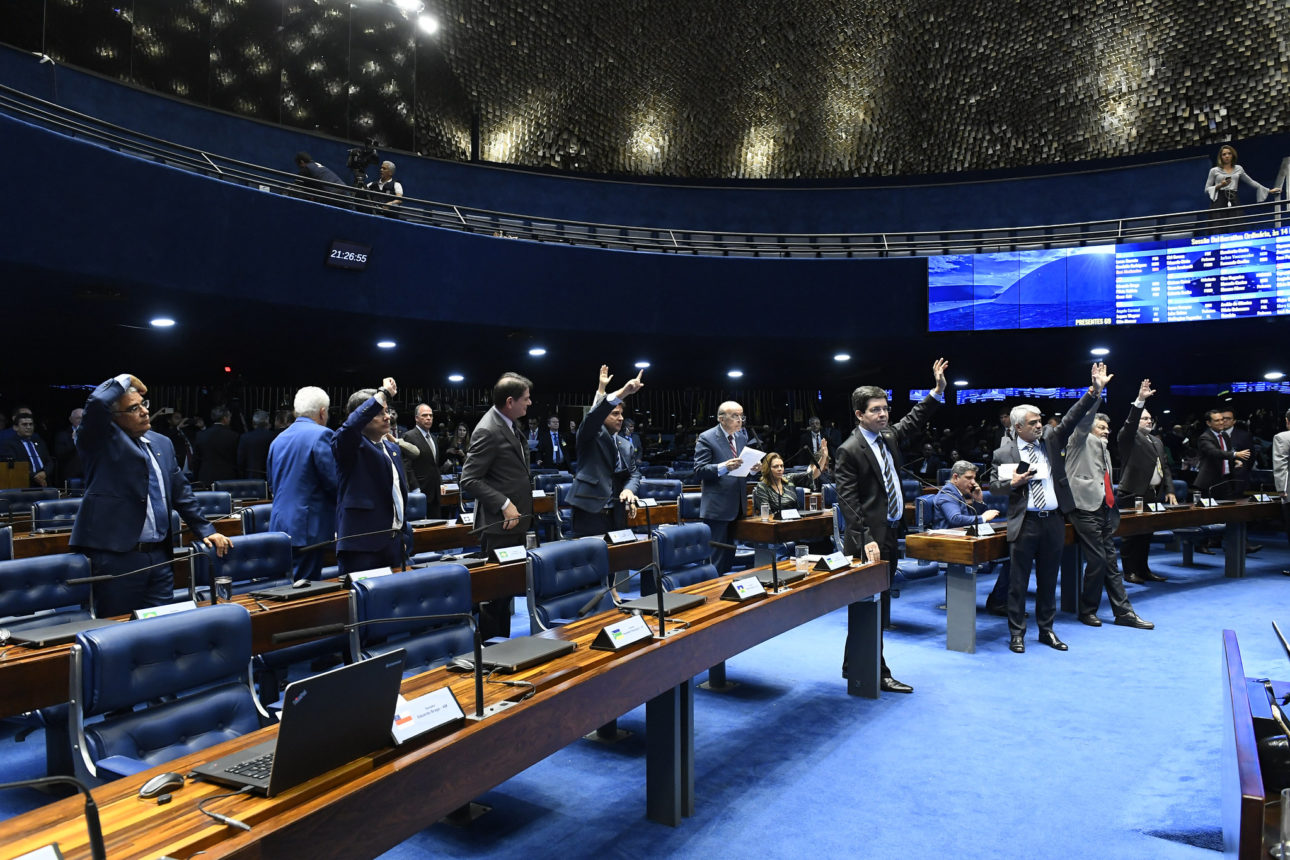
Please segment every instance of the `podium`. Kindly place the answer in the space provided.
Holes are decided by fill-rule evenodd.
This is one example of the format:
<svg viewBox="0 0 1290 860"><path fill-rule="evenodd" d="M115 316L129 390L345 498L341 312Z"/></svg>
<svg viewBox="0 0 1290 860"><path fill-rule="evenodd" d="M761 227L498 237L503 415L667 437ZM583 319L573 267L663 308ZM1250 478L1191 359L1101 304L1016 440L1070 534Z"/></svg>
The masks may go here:
<svg viewBox="0 0 1290 860"><path fill-rule="evenodd" d="M30 485L30 464L24 461L11 461L9 462L0 462L0 489L27 489Z"/></svg>

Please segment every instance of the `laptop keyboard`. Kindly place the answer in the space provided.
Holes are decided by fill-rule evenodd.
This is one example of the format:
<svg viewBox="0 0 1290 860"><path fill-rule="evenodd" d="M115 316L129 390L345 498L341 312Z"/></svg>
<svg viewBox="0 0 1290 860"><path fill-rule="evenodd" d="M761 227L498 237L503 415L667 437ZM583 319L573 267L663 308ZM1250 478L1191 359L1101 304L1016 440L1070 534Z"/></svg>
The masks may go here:
<svg viewBox="0 0 1290 860"><path fill-rule="evenodd" d="M228 773L252 779L267 779L271 772L275 753L271 752L262 756L238 763L226 769Z"/></svg>

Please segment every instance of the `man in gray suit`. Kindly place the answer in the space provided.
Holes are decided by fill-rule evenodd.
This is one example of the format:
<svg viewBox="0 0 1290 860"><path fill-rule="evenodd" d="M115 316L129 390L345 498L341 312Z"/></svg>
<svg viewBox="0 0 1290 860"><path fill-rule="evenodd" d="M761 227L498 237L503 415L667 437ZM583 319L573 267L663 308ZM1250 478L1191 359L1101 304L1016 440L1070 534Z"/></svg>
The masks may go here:
<svg viewBox="0 0 1290 860"><path fill-rule="evenodd" d="M1110 416L1090 410L1080 421L1067 443L1065 465L1075 506L1067 515L1086 560L1078 611L1079 620L1088 626L1099 627L1103 624L1096 614L1104 587L1117 625L1151 630L1154 625L1137 616L1127 596L1121 574L1117 564L1113 535L1120 522L1120 515L1112 489L1111 475L1112 467L1107 443L1110 433Z"/></svg>
<svg viewBox="0 0 1290 860"><path fill-rule="evenodd" d="M573 532L579 536L599 534L626 527L629 508L634 508L641 479L633 447L618 435L624 421L622 404L624 399L642 389L641 372L621 388L600 400L585 417L578 430L576 447L579 452L579 465L569 497L573 512ZM607 371L602 367L601 380L606 381Z"/></svg>
<svg viewBox="0 0 1290 860"><path fill-rule="evenodd" d="M531 400L531 381L517 373L506 373L494 384L493 405L474 428L460 479L461 492L475 497L475 531L481 533L481 548L486 555L499 547L522 545L532 519L532 492L530 480L528 442L517 423L526 413ZM480 604L480 626L483 637L509 636L510 626L509 597Z"/></svg>
<svg viewBox="0 0 1290 860"><path fill-rule="evenodd" d="M440 458L439 445L432 432L434 413L429 404L419 403L414 410L415 426L404 434L401 439L415 447L417 454L411 457L406 449L402 456L404 469L411 490L419 489L425 494L427 505L427 518L439 518L441 514L440 497Z"/></svg>
<svg viewBox="0 0 1290 860"><path fill-rule="evenodd" d="M1070 408L1056 427L1045 426L1039 408L1026 404L1015 406L1010 413L1014 436L1005 438L993 455L990 491L998 495L1008 494L1007 536L1010 550L1010 585L1008 599L1010 651L1024 653L1025 605L1031 570L1035 566L1036 588L1035 608L1040 642L1062 652L1069 649L1052 631L1056 610L1056 587L1065 534L1063 515L1076 509L1061 452L1080 420L1098 403L1102 390L1112 377L1101 362L1092 364L1092 383L1086 393Z"/></svg>
<svg viewBox="0 0 1290 860"><path fill-rule="evenodd" d="M1290 535L1290 409L1284 415L1286 431L1274 435L1272 460L1275 490L1282 495L1282 513L1283 525L1288 535ZM1283 569L1281 574L1290 576L1290 569Z"/></svg>

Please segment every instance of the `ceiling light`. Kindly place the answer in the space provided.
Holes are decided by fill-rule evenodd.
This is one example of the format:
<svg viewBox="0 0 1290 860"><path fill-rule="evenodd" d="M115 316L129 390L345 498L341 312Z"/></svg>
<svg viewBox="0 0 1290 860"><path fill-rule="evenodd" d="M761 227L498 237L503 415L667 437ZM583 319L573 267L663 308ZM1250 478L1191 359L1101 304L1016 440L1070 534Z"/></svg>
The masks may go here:
<svg viewBox="0 0 1290 860"><path fill-rule="evenodd" d="M833 356L833 360L836 362L845 362L851 359L850 355L846 353L838 353Z"/></svg>
<svg viewBox="0 0 1290 860"><path fill-rule="evenodd" d="M968 380L962 379L957 379L953 381L954 385L958 387L963 387L969 384Z"/></svg>
<svg viewBox="0 0 1290 860"><path fill-rule="evenodd" d="M151 325L158 328L167 328L175 325L175 320L165 317L157 317L149 321Z"/></svg>
<svg viewBox="0 0 1290 860"><path fill-rule="evenodd" d="M396 346L396 342L391 340L382 340L377 342L377 346L382 349L392 349Z"/></svg>
<svg viewBox="0 0 1290 860"><path fill-rule="evenodd" d="M1108 355L1110 351L1108 348L1102 347L1098 347L1090 349L1090 354L1096 356L1100 357Z"/></svg>
<svg viewBox="0 0 1290 860"><path fill-rule="evenodd" d="M435 34L439 28L439 22L432 16L423 14L418 17L418 25L423 32L429 35Z"/></svg>
<svg viewBox="0 0 1290 860"><path fill-rule="evenodd" d="M464 376L458 373L448 375L448 379L450 382L457 383L464 381Z"/></svg>
<svg viewBox="0 0 1290 860"><path fill-rule="evenodd" d="M541 347L535 347L528 350L528 354L531 356L538 357L542 356L546 354L546 349Z"/></svg>
<svg viewBox="0 0 1290 860"><path fill-rule="evenodd" d="M633 365L638 369L645 369L650 367L650 361L638 361Z"/></svg>
<svg viewBox="0 0 1290 860"><path fill-rule="evenodd" d="M1285 377L1285 373L1278 371L1270 371L1264 374L1264 380L1274 381L1282 379Z"/></svg>
<svg viewBox="0 0 1290 860"><path fill-rule="evenodd" d="M727 376L731 378L740 378L743 376L743 372L741 370L733 369L727 372Z"/></svg>

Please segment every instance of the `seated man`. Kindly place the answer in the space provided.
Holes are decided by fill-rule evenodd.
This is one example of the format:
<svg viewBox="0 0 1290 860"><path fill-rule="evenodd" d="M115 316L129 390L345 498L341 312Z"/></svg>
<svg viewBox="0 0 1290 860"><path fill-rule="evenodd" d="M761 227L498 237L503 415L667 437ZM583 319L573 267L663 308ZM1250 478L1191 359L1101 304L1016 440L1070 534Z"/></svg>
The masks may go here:
<svg viewBox="0 0 1290 860"><path fill-rule="evenodd" d="M949 481L939 490L934 499L935 513L932 526L936 528L955 528L991 522L999 515L999 511L985 507L982 489L976 481L977 465L965 460L958 460L952 466ZM1004 561L991 592L986 601L986 610L992 614L1006 617L1009 582L1009 565ZM982 571L987 572L994 567L994 562L989 562Z"/></svg>

